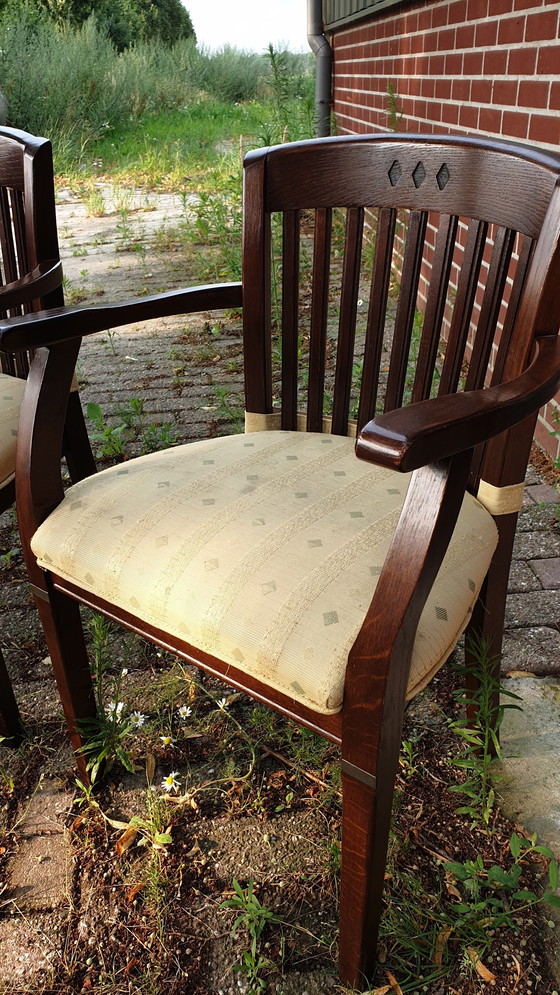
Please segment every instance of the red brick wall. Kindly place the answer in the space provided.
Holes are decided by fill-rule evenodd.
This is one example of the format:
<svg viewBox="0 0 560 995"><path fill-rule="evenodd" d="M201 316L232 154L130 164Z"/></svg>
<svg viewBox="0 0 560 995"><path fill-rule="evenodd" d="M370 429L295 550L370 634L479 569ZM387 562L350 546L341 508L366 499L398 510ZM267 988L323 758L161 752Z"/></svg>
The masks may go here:
<svg viewBox="0 0 560 995"><path fill-rule="evenodd" d="M334 32L330 39L334 52L334 110L339 134L385 131L394 128L396 110L403 131L456 132L513 137L558 150L560 145L560 3L538 0L425 0L419 3L387 9L373 18ZM560 438L549 433L556 427L555 412L560 418L560 395L540 413L535 439L554 457L560 457ZM392 113L388 93L391 86L395 95Z"/></svg>

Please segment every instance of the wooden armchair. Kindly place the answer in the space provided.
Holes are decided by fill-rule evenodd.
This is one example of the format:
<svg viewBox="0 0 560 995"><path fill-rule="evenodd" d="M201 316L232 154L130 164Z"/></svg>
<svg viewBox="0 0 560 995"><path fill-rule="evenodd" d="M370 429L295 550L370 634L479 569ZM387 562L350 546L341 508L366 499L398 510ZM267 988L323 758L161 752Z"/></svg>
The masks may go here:
<svg viewBox="0 0 560 995"><path fill-rule="evenodd" d="M60 263L56 223L51 145L49 141L9 128L0 128L0 281L0 314L2 318L63 305L62 268ZM1 354L0 393L0 511L7 510L15 500L15 474L17 429L29 363L28 351ZM64 446L72 479L76 481L95 471L77 391L73 390L69 396ZM21 721L4 661L0 651L0 734L16 742L21 732Z"/></svg>
<svg viewBox="0 0 560 995"><path fill-rule="evenodd" d="M78 720L94 713L94 697L77 606L85 603L341 745L343 794L342 866L340 892L340 977L348 985L361 986L374 965L392 799L405 703L441 667L466 626L499 652L511 548L536 413L560 383L560 157L521 145L471 138L390 134L316 140L257 151L246 156L244 171L243 283L195 288L109 307L65 308L2 323L2 350L36 350L18 437L18 506L31 583L40 609L73 745L81 748ZM206 440L141 457L82 481L63 496L58 461L64 406L82 336L134 320L243 304L247 433Z"/></svg>

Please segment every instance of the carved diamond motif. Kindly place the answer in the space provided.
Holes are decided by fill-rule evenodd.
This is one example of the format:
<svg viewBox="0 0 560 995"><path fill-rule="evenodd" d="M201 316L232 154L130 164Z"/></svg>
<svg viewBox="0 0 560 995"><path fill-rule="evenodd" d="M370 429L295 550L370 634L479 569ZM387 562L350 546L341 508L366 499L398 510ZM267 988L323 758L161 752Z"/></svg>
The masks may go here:
<svg viewBox="0 0 560 995"><path fill-rule="evenodd" d="M449 170L445 162L441 167L436 176L437 183L440 190L444 189L449 181L450 177Z"/></svg>
<svg viewBox="0 0 560 995"><path fill-rule="evenodd" d="M412 174L413 181L416 188L419 188L423 182L426 176L426 172L422 162L420 161L415 168Z"/></svg>
<svg viewBox="0 0 560 995"><path fill-rule="evenodd" d="M398 161L399 160L394 160L389 170L388 174L390 182L393 187L396 186L402 174L402 169Z"/></svg>

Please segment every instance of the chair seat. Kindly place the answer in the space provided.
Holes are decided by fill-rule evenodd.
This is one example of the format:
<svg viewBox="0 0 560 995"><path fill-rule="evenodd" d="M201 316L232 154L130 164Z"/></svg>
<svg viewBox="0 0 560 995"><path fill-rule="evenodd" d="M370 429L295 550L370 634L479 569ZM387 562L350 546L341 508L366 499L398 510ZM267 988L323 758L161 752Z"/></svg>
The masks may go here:
<svg viewBox="0 0 560 995"><path fill-rule="evenodd" d="M20 410L25 388L25 381L16 377L1 373L0 378L0 489L7 485L15 476L16 444Z"/></svg>
<svg viewBox="0 0 560 995"><path fill-rule="evenodd" d="M408 477L356 459L353 439L325 434L267 431L207 440L151 454L111 468L71 487L61 504L33 536L32 547L40 565L159 628L259 679L324 714L341 708L347 656L365 616L407 491ZM497 535L493 519L477 500L467 494L454 537L420 621L407 696L421 689L450 653L466 623L492 557Z"/></svg>

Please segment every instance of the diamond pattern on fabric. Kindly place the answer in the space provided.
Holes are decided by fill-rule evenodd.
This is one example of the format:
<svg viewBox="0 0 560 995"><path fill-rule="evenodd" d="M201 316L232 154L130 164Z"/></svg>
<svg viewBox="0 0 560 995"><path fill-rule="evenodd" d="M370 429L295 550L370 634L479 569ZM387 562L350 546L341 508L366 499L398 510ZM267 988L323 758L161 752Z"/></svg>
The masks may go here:
<svg viewBox="0 0 560 995"><path fill-rule="evenodd" d="M130 612L130 605L141 619L238 668L324 714L340 710L347 657L371 601L401 509L408 478L356 459L353 439L302 432L263 431L241 436L219 438L174 448L129 461L126 476L113 467L73 486L61 504L36 533L31 545L42 566ZM467 621L496 545L496 530L491 516L467 495L456 531L419 625L408 688L409 697L421 689L446 658ZM249 476L256 485L247 490Z"/></svg>

